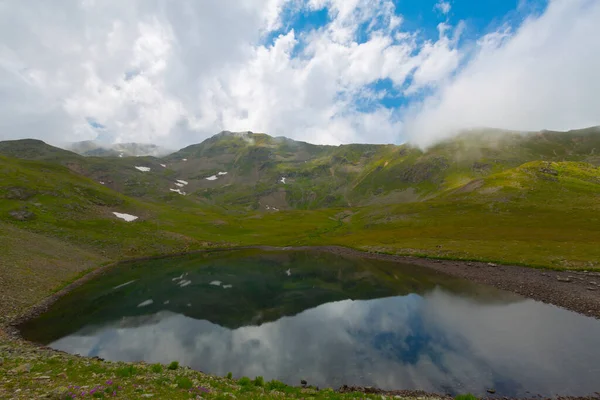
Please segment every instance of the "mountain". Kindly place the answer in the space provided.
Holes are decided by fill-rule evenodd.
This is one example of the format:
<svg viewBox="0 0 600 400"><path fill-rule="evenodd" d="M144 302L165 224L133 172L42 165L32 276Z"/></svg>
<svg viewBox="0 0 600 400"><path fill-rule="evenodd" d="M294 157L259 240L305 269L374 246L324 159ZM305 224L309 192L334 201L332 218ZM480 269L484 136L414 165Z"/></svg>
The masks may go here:
<svg viewBox="0 0 600 400"><path fill-rule="evenodd" d="M153 144L129 143L120 143L109 145L104 145L94 141L83 141L66 145L67 149L84 156L113 157L130 157L149 156L160 157L171 153L171 151Z"/></svg>
<svg viewBox="0 0 600 400"><path fill-rule="evenodd" d="M40 140L32 139L22 139L20 140L0 141L0 155L17 158L31 160L39 160L63 163L68 163L69 161L78 160L80 156L70 151L49 145Z"/></svg>
<svg viewBox="0 0 600 400"><path fill-rule="evenodd" d="M307 209L391 204L417 202L435 198L486 177L534 161L573 161L600 165L600 131L597 127L577 131L520 133L489 129L471 130L424 150L408 145L380 145L358 144L335 146L321 146L253 132L222 132L198 144L189 146L162 158L151 157L123 158L90 157L74 159L72 154L55 155L55 151L46 150L55 160L123 194L147 200L164 202L185 194L186 202L228 211ZM21 151L17 147L9 151L0 148L0 154L32 159L31 151Z"/></svg>
<svg viewBox="0 0 600 400"><path fill-rule="evenodd" d="M283 138L274 138L264 134L223 132L197 145L190 146L166 157L165 162L178 178L190 182L187 191L198 202L226 208L268 209L311 209L327 207L341 207L421 201L431 198L480 178L536 160L559 161L582 161L600 165L600 158L595 151L600 148L600 136L596 127L586 130L563 132L544 132L523 134L494 130L483 130L467 132L424 151L409 145L376 145L356 144L337 146L318 146Z"/></svg>

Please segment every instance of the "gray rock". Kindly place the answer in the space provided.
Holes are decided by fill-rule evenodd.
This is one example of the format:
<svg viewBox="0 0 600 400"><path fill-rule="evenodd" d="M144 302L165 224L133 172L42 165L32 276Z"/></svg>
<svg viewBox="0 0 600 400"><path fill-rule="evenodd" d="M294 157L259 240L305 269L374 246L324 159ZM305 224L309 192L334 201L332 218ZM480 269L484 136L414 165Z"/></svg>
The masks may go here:
<svg viewBox="0 0 600 400"><path fill-rule="evenodd" d="M70 391L68 388L64 387L58 387L51 391L47 396L47 398L54 399L65 399Z"/></svg>
<svg viewBox="0 0 600 400"><path fill-rule="evenodd" d="M554 176L558 176L559 175L558 171L551 168L542 168L541 167L540 172Z"/></svg>
<svg viewBox="0 0 600 400"><path fill-rule="evenodd" d="M572 281L571 278L567 277L562 277L558 276L557 279L560 282L570 282Z"/></svg>
<svg viewBox="0 0 600 400"><path fill-rule="evenodd" d="M9 215L13 218L20 221L26 221L35 218L35 214L32 212L28 210L24 209L20 210L14 210L9 212Z"/></svg>
<svg viewBox="0 0 600 400"><path fill-rule="evenodd" d="M28 364L23 364L13 369L13 372L18 373L23 373L27 372L27 373L31 371L31 364L26 363Z"/></svg>

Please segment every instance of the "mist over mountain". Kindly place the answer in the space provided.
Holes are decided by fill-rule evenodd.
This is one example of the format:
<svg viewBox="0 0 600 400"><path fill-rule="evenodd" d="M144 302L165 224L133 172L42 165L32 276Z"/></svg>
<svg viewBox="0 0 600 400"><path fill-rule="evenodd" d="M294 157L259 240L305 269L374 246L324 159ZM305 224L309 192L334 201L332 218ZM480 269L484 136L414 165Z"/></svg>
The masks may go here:
<svg viewBox="0 0 600 400"><path fill-rule="evenodd" d="M85 156L122 157L135 156L133 157L148 156L160 157L171 153L172 151L153 144L131 143L118 143L110 145L102 144L95 141L83 141L69 144L62 146L66 149Z"/></svg>

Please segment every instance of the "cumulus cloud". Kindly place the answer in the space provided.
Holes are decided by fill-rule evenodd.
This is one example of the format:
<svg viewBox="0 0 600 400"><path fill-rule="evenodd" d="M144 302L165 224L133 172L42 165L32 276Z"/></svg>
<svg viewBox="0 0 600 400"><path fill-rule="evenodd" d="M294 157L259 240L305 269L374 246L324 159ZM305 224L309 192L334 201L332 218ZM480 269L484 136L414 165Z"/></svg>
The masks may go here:
<svg viewBox="0 0 600 400"><path fill-rule="evenodd" d="M596 125L600 123L600 116L597 111L600 107L600 79L597 72L600 68L600 43L597 39L596 25L600 18L600 2L585 0L553 0L542 15L529 18L514 32L510 32L506 27L482 37L477 44L476 53L464 68L432 95L413 107L405 116L405 132L409 139L424 146L451 135L460 129L485 126L519 130L537 130L546 129L565 130Z"/></svg>
<svg viewBox="0 0 600 400"><path fill-rule="evenodd" d="M451 9L451 5L450 2L446 1L439 1L435 6L435 8L441 12L443 14L447 14L449 13Z"/></svg>
<svg viewBox="0 0 600 400"><path fill-rule="evenodd" d="M163 0L143 1L90 0L46 2L38 0L25 6L17 2L0 2L0 139L35 137L54 143L93 139L109 142L150 142L180 146L197 142L224 129L260 131L318 143L376 142L385 143L409 140L425 146L462 128L483 125L513 129L568 128L597 124L599 48L594 26L600 15L600 3L590 0L554 0L541 15L526 19L520 26L506 26L475 39L463 37L464 23L440 22L437 37L427 38L421 31L405 29L401 12L391 0L225 0L220 2L183 0L174 4ZM290 17L326 11L327 23L306 28L290 26ZM391 95L398 99L398 106L384 106L381 100ZM450 3L442 1L435 8L445 15L450 12Z"/></svg>

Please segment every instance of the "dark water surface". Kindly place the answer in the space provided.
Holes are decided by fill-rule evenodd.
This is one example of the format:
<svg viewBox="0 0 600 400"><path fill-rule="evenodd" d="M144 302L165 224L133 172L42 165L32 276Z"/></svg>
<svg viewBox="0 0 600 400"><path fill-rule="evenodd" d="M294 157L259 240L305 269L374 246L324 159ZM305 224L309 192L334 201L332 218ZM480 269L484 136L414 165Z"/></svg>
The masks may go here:
<svg viewBox="0 0 600 400"><path fill-rule="evenodd" d="M75 290L58 301L47 313L21 326L24 337L64 351L113 360L169 363L172 359L208 373L277 379L296 386L302 378L314 385L337 388L343 384L374 386L386 389L417 389L452 394L469 392L482 396L491 387L499 396L562 395L588 395L600 389L600 321L485 286L477 285L414 266L307 251L266 252L255 250L239 250L123 264Z"/></svg>

